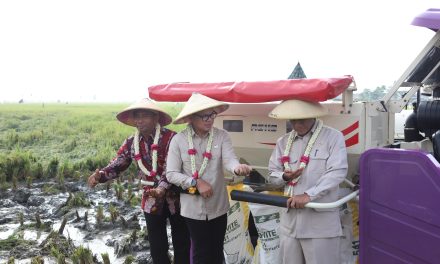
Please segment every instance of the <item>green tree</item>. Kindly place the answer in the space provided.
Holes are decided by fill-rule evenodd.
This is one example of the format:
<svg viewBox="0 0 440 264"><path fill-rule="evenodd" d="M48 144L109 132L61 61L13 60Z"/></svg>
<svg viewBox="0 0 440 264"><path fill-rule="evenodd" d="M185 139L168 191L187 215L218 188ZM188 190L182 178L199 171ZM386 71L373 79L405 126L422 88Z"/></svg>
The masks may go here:
<svg viewBox="0 0 440 264"><path fill-rule="evenodd" d="M377 101L383 98L383 97L386 93L389 90L384 86L386 85L382 85L375 88L375 90L371 90L367 88L365 89L360 93L355 95L357 100L360 101L366 101L368 102L373 101Z"/></svg>

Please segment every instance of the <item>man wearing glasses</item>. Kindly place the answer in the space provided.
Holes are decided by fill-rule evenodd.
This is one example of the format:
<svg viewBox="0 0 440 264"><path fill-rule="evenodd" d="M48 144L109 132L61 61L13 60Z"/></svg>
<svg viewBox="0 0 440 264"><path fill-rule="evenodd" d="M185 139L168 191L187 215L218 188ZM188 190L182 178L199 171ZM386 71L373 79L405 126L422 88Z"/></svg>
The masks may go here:
<svg viewBox="0 0 440 264"><path fill-rule="evenodd" d="M174 124L188 123L187 127L173 138L170 144L167 160L167 169L166 176L169 182L185 189L197 189L199 196L193 191L180 194L181 204L181 214L184 218L188 227L192 243L193 264L206 263L219 264L223 263L223 245L227 222L227 212L229 208L229 203L224 174L225 169L236 175L246 176L250 173L251 167L245 164L240 164L233 150L230 137L226 131L213 127L215 117L228 108L228 104L210 98L194 92L174 122Z"/></svg>

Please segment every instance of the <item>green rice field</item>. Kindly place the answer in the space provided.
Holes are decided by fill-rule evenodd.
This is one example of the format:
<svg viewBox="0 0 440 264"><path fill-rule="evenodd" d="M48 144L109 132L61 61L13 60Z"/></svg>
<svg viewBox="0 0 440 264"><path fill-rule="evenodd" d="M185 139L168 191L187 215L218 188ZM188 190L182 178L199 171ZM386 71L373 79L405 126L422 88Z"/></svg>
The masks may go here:
<svg viewBox="0 0 440 264"><path fill-rule="evenodd" d="M66 177L74 176L78 177L87 175L91 172L106 165L114 157L117 150L126 138L135 132L135 128L120 123L116 118L116 114L129 105L127 104L66 104L57 103L49 104L35 103L33 104L0 104L0 181L3 185L13 180L38 179L61 176ZM161 103L162 107L174 117L178 114L184 104L166 103ZM184 125L169 125L168 128L178 131L182 129ZM135 169L133 164L129 171Z"/></svg>

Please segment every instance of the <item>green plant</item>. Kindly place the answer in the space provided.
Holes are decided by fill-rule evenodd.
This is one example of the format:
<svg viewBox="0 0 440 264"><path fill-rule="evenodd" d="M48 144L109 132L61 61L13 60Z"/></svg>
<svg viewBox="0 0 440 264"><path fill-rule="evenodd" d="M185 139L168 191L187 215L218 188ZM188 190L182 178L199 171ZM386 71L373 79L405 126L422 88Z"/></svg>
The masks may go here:
<svg viewBox="0 0 440 264"><path fill-rule="evenodd" d="M6 189L10 186L9 185L6 180L6 175L2 172L0 172L0 189L3 190L8 190Z"/></svg>
<svg viewBox="0 0 440 264"><path fill-rule="evenodd" d="M90 206L90 202L87 198L84 192L77 192L73 194L71 192L70 195L72 195L72 196L68 203L68 206L71 207L88 207Z"/></svg>
<svg viewBox="0 0 440 264"><path fill-rule="evenodd" d="M12 181L12 188L13 190L17 190L18 186L18 184L17 177L15 176L13 176Z"/></svg>
<svg viewBox="0 0 440 264"><path fill-rule="evenodd" d="M111 218L111 222L114 224L116 221L119 215L119 213L116 207L112 204L110 204L109 209Z"/></svg>
<svg viewBox="0 0 440 264"><path fill-rule="evenodd" d="M9 251L16 247L20 245L24 245L25 246L30 245L34 242L24 240L19 234L15 233L14 233L7 238L2 240L0 240L0 248L3 250Z"/></svg>
<svg viewBox="0 0 440 264"><path fill-rule="evenodd" d="M37 257L33 257L31 260L31 264L44 264L44 259L40 256L36 256Z"/></svg>
<svg viewBox="0 0 440 264"><path fill-rule="evenodd" d="M27 188L29 188L29 190L32 186L32 176L27 176L26 179Z"/></svg>
<svg viewBox="0 0 440 264"><path fill-rule="evenodd" d="M104 212L103 207L104 206L100 205L97 207L96 220L97 224L100 225L101 225L101 224L104 219Z"/></svg>
<svg viewBox="0 0 440 264"><path fill-rule="evenodd" d="M66 258L62 252L56 247L52 245L50 251L52 256L54 256L57 260L57 264L66 264Z"/></svg>
<svg viewBox="0 0 440 264"><path fill-rule="evenodd" d="M73 173L73 166L69 161L65 160L64 160L62 164L59 166L58 175L59 177L62 176L65 178L71 177Z"/></svg>
<svg viewBox="0 0 440 264"><path fill-rule="evenodd" d="M129 184L127 188L127 202L130 203L130 201L134 196L131 184Z"/></svg>
<svg viewBox="0 0 440 264"><path fill-rule="evenodd" d="M50 161L47 167L46 173L48 178L55 178L57 176L59 161L57 157L53 157Z"/></svg>
<svg viewBox="0 0 440 264"><path fill-rule="evenodd" d="M104 264L110 264L110 261L108 253L102 253L101 256Z"/></svg>
<svg viewBox="0 0 440 264"><path fill-rule="evenodd" d="M118 200L122 200L123 199L124 187L121 183L114 183L113 186L116 193L117 197Z"/></svg>
<svg viewBox="0 0 440 264"><path fill-rule="evenodd" d="M57 176L58 182L60 189L64 191L65 189L65 184L64 175L62 174L60 174Z"/></svg>
<svg viewBox="0 0 440 264"><path fill-rule="evenodd" d="M44 175L44 171L43 166L41 163L42 162L36 162L31 165L31 172L33 176L37 179L42 179Z"/></svg>
<svg viewBox="0 0 440 264"><path fill-rule="evenodd" d="M94 263L93 259L93 255L90 249L88 248L84 248L83 246L79 246L73 253L71 258L73 263L76 264L92 264Z"/></svg>
<svg viewBox="0 0 440 264"><path fill-rule="evenodd" d="M45 184L42 189L43 193L50 194L55 194L59 192L59 190L53 185Z"/></svg>
<svg viewBox="0 0 440 264"><path fill-rule="evenodd" d="M123 263L126 264L130 264L134 262L135 260L134 256L130 255L128 255L124 261Z"/></svg>
<svg viewBox="0 0 440 264"><path fill-rule="evenodd" d="M42 224L40 216L38 212L35 214L36 223L36 227L39 228L43 227L42 226Z"/></svg>
<svg viewBox="0 0 440 264"><path fill-rule="evenodd" d="M18 216L18 220L20 224L20 226L23 226L24 222L24 216L22 212L19 212Z"/></svg>

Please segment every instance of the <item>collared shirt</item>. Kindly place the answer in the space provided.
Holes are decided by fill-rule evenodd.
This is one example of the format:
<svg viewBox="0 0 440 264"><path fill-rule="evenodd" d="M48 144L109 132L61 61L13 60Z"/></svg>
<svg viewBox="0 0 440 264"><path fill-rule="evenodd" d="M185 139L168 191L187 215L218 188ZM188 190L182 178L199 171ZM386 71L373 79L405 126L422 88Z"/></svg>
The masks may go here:
<svg viewBox="0 0 440 264"><path fill-rule="evenodd" d="M211 152L212 156L203 174L198 177L210 184L213 190L213 195L209 198L203 198L202 196L182 193L180 194L181 208L181 215L188 218L199 220L208 220L213 219L227 213L229 207L229 203L224 174L224 169L234 174L234 169L240 164L232 148L232 142L229 135L224 129L213 128L213 139ZM169 182L186 189L191 186L192 174L190 156L188 153L189 145L187 138L187 128L179 133L172 139L169 150L167 161L167 171L166 175ZM195 148L197 152L195 156L196 170L199 170L203 159L202 154L206 151L209 135L202 138L192 131L192 137Z"/></svg>
<svg viewBox="0 0 440 264"><path fill-rule="evenodd" d="M335 202L338 198L338 191L339 185L346 177L348 165L347 160L347 155L344 138L341 132L329 127L323 126L321 131L310 153L308 165L303 171L298 183L293 187L294 195L308 194L313 202ZM284 214L281 219L281 230L290 236L300 238L315 238L334 237L341 234L341 229L339 217L339 208L329 209L315 209L306 208L302 209L290 209L289 212ZM269 181L273 183L286 184L282 177L284 169L281 159L284 154L284 150L287 144L289 133L278 139L278 140L269 162ZM294 140L289 154L290 160L289 164L292 170L299 169L300 159L304 152L309 140L317 127L316 121L310 132L302 137L298 135Z"/></svg>
<svg viewBox="0 0 440 264"><path fill-rule="evenodd" d="M138 168L138 177L141 179L155 182L155 186L159 186L167 189L164 198L156 198L149 196L144 192L142 199L141 207L146 213L157 214L161 214L166 200L169 210L173 214L179 211L179 195L177 191L170 186L172 186L167 180L165 175L166 167L166 158L169 146L172 138L176 133L165 128L161 128L158 145L157 174L161 176L159 180L154 177L146 176L139 167L134 157L135 155L133 140L134 140L134 136L127 138L119 149L116 156L106 167L101 170L105 173L100 177L100 182L105 182L117 178L119 174L127 169L133 160ZM140 135L139 144L139 151L143 165L147 168L148 171L151 171L152 167L151 145L153 144L154 136L153 134L146 138ZM147 190L153 187L149 186L145 186L143 190Z"/></svg>

